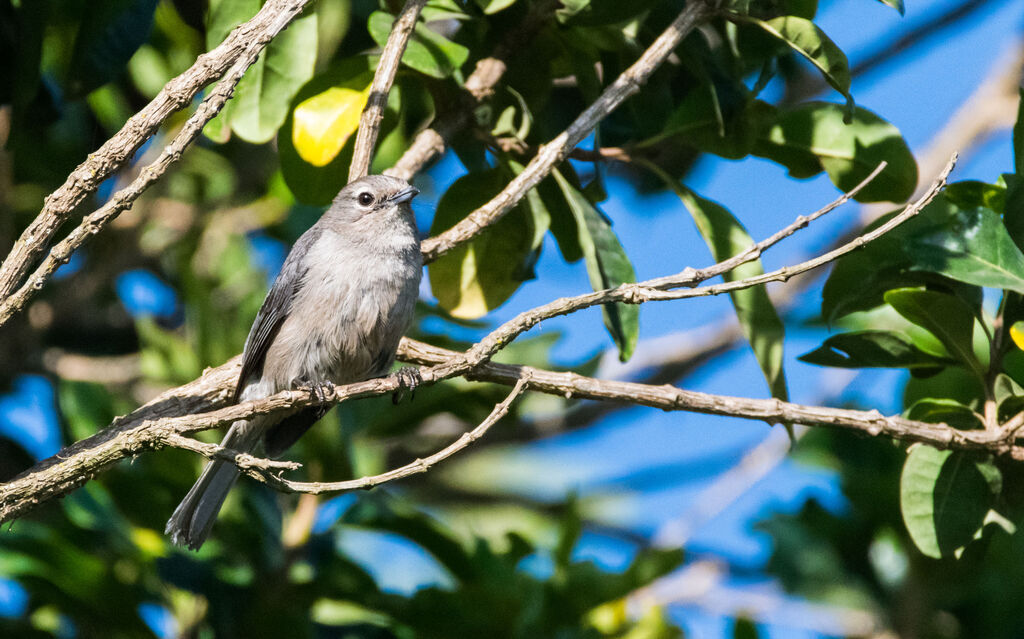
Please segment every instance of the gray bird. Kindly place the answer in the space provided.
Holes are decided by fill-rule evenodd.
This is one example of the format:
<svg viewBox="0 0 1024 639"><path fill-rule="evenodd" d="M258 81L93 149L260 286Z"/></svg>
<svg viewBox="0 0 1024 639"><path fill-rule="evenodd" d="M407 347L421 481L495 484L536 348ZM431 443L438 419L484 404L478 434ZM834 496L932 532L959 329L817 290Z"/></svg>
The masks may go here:
<svg viewBox="0 0 1024 639"><path fill-rule="evenodd" d="M295 243L255 319L244 346L242 368L234 395L235 402L263 398L286 389L309 386L319 397L334 384L352 383L388 373L394 359L399 341L411 321L421 279L422 259L410 201L419 191L401 179L377 175L360 178L342 189L322 217ZM232 462L216 460L209 462L200 477L171 516L165 530L174 543L197 550L207 538L223 502L240 473ZM278 457L322 416L326 409L315 405L287 417L260 416L234 422L221 444L229 449Z"/></svg>

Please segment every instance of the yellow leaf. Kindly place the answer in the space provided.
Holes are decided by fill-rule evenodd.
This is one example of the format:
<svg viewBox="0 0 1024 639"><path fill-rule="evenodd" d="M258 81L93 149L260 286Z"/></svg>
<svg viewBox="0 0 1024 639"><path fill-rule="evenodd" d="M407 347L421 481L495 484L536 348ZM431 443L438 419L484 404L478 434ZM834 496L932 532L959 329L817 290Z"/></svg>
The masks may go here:
<svg viewBox="0 0 1024 639"><path fill-rule="evenodd" d="M486 315L489 310L484 292L477 278L477 259L475 246L471 243L466 246L462 264L462 269L458 294L458 302L449 309L449 313L454 317L462 319L476 319ZM453 259L458 259L455 255Z"/></svg>
<svg viewBox="0 0 1024 639"><path fill-rule="evenodd" d="M334 159L350 137L358 128L360 117L368 99L370 89L369 85L361 91L349 88L333 87L303 101L296 106L293 116L292 143L298 154L303 160L317 167L326 166Z"/></svg>
<svg viewBox="0 0 1024 639"><path fill-rule="evenodd" d="M1024 321L1015 322L1010 328L1009 331L1010 336L1014 343L1019 349L1024 350Z"/></svg>

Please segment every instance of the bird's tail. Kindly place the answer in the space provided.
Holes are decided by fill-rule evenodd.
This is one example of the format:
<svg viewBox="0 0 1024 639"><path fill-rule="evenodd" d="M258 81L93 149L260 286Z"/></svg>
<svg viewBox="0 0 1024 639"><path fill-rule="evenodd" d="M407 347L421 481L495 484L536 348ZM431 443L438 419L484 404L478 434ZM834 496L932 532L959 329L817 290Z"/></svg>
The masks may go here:
<svg viewBox="0 0 1024 639"><path fill-rule="evenodd" d="M230 461L217 459L209 462L199 478L172 514L165 528L173 543L197 551L208 537L219 512L230 490L240 474L238 467ZM253 420L235 422L221 442L222 447L243 452L251 451L262 433L262 428Z"/></svg>

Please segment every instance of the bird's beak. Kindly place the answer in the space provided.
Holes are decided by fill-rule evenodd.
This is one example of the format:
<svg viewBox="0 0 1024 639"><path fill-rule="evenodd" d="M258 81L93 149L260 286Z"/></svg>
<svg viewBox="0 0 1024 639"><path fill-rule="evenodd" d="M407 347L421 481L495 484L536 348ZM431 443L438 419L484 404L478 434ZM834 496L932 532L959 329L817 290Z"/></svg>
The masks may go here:
<svg viewBox="0 0 1024 639"><path fill-rule="evenodd" d="M401 204L411 200L421 192L414 186L410 186L393 195L390 201L394 204Z"/></svg>

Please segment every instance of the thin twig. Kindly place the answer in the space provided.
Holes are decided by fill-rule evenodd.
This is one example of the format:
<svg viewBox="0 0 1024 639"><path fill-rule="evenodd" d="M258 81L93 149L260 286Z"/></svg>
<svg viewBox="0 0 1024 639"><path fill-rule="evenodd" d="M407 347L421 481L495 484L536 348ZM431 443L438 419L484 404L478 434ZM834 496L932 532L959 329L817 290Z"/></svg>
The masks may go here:
<svg viewBox="0 0 1024 639"><path fill-rule="evenodd" d="M637 92L650 76L671 54L677 45L701 22L711 14L709 6L702 0L697 0L689 3L669 26L640 57L637 61L608 86L598 99L574 120L567 129L539 149L536 155L527 165L499 194L455 225L439 235L425 240L421 245L425 263L429 263L455 247L472 239L507 213L559 163L565 159L573 148L588 135L598 124L627 98Z"/></svg>
<svg viewBox="0 0 1024 639"><path fill-rule="evenodd" d="M409 147L394 166L383 173L409 181L432 160L444 152L451 138L466 127L473 109L491 96L507 69L505 59L528 44L533 37L559 6L558 0L547 0L532 5L526 17L517 29L510 31L504 41L495 48L492 56L479 60L464 85L468 98L463 104L446 112L430 127L419 132Z"/></svg>
<svg viewBox="0 0 1024 639"><path fill-rule="evenodd" d="M0 267L0 299L5 299L19 286L24 276L47 247L54 233L70 216L74 209L106 179L122 168L142 145L171 114L189 105L203 87L221 77L244 55L261 51L267 43L297 17L312 0L269 0L252 19L236 28L220 45L199 57L189 69L167 83L154 99L125 123L121 129L73 171L61 187L48 196L38 216L23 232Z"/></svg>
<svg viewBox="0 0 1024 639"><path fill-rule="evenodd" d="M272 472L269 467L265 468L253 464L251 460L244 460L247 465L238 464L246 474L283 492L292 493L321 494L371 488L375 486L425 472L435 465L467 447L484 436L490 428L507 414L513 402L528 389L530 372L525 371L504 400L496 405L486 419L472 430L461 435L458 440L432 455L378 475L367 476L351 480L332 482L298 482L285 479L278 473ZM267 463L271 460L259 460Z"/></svg>
<svg viewBox="0 0 1024 639"><path fill-rule="evenodd" d="M758 243L754 244L744 251L701 272L699 282L728 272L743 264L756 260L768 249L819 218L837 208L854 197L880 174L888 164L883 160L874 170L857 185L825 206L806 216L798 216L794 222ZM657 166L647 161L641 161L641 164L662 178L676 193L683 194L684 189ZM688 283L680 284L673 284L675 276L648 281L647 285L656 288L693 285ZM953 159L942 177L942 185L938 181L933 188L935 194L940 189L953 165Z"/></svg>
<svg viewBox="0 0 1024 639"><path fill-rule="evenodd" d="M752 260L759 244L741 254L742 259L730 258L708 268L696 269L688 268L678 274L637 283L627 283L614 288L557 300L521 313L497 328L466 352L465 358L474 366L486 361L518 336L545 320L602 304L619 302L637 304L648 302L718 295L777 281L784 281L794 276L823 266L875 240L916 215L941 191L956 161L955 154L940 175L924 195L884 224L831 251L801 263L744 279L712 285L676 290L685 287L691 287L733 269L740 264ZM776 241L777 233L768 239Z"/></svg>
<svg viewBox="0 0 1024 639"><path fill-rule="evenodd" d="M395 21L377 66L367 102L361 116L349 172L349 183L368 174L389 93L403 54L416 25L420 12L427 0L407 0L399 16Z"/></svg>
<svg viewBox="0 0 1024 639"><path fill-rule="evenodd" d="M177 433L165 433L159 443L164 446L186 450L199 454L209 459L219 459L233 463L241 469L248 471L269 473L287 470L299 470L303 465L297 462L273 460L258 457L251 454L223 447L217 444L201 442L181 435Z"/></svg>
<svg viewBox="0 0 1024 639"><path fill-rule="evenodd" d="M189 118L169 145L165 147L155 161L141 170L136 178L126 187L118 192L103 206L87 216L65 239L58 243L19 289L0 302L0 327L4 324L28 302L60 267L68 262L75 251L87 242L121 213L130 208L146 189L163 176L170 167L181 158L184 151L200 134L204 126L219 113L246 71L258 58L261 49L253 48L245 52Z"/></svg>

